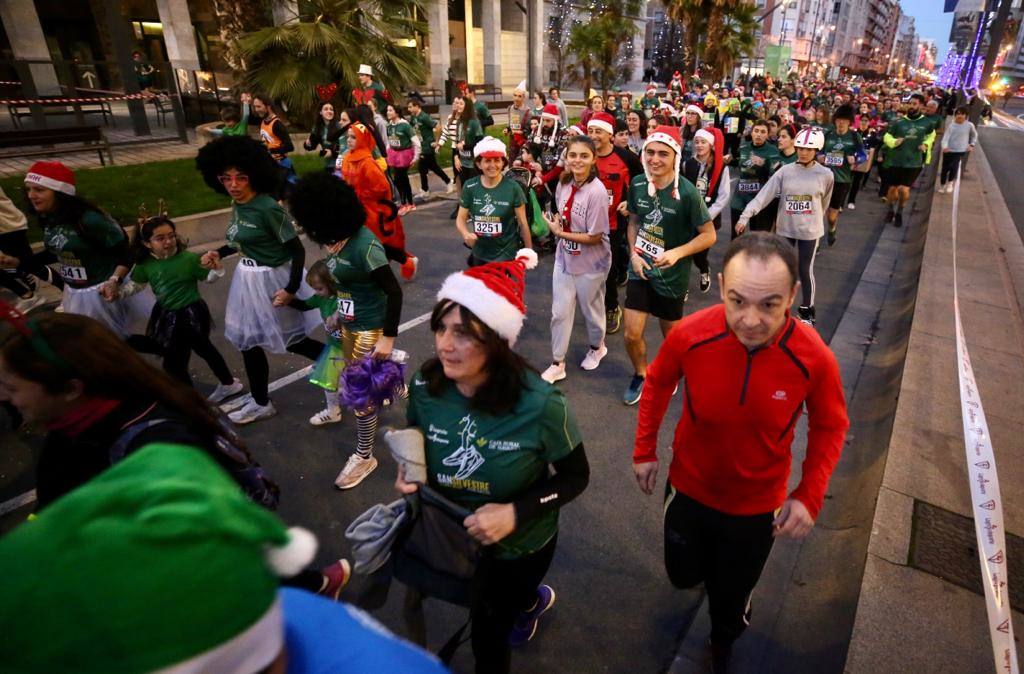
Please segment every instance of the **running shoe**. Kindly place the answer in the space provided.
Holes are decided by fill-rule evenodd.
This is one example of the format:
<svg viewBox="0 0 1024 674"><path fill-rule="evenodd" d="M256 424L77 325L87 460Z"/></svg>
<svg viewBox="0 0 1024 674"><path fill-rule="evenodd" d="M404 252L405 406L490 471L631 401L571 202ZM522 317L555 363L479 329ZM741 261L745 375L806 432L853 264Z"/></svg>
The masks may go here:
<svg viewBox="0 0 1024 674"><path fill-rule="evenodd" d="M340 408L333 409L329 408L326 408L309 418L309 422L311 425L318 426L341 422L343 417L342 413Z"/></svg>
<svg viewBox="0 0 1024 674"><path fill-rule="evenodd" d="M565 362L558 364L552 363L541 375L542 379L550 384L554 384L556 382L566 378Z"/></svg>
<svg viewBox="0 0 1024 674"><path fill-rule="evenodd" d="M347 584L351 577L351 569L350 564L347 559L342 558L335 563L321 569L320 572L324 578L323 585L317 594L331 599L337 601L342 590Z"/></svg>
<svg viewBox="0 0 1024 674"><path fill-rule="evenodd" d="M365 458L361 457L357 454L352 454L348 459L345 465L335 480L335 486L339 489L343 490L353 488L359 484L377 467L378 463L376 458L372 456Z"/></svg>
<svg viewBox="0 0 1024 674"><path fill-rule="evenodd" d="M623 395L622 400L625 405L634 405L640 400L644 386L645 378L639 374L634 374L629 384L625 390Z"/></svg>
<svg viewBox="0 0 1024 674"><path fill-rule="evenodd" d="M705 293L709 291L711 287L711 277L710 272L702 272L699 276L699 288L701 293Z"/></svg>
<svg viewBox="0 0 1024 674"><path fill-rule="evenodd" d="M614 334L621 330L623 314L621 307L617 307L613 310L606 312L606 334Z"/></svg>
<svg viewBox="0 0 1024 674"><path fill-rule="evenodd" d="M895 217L895 213L893 210L889 209L886 213L885 218L885 223L892 223Z"/></svg>
<svg viewBox="0 0 1024 674"><path fill-rule="evenodd" d="M238 394L242 391L244 387L240 380L236 378L229 384L218 384L211 394L206 399L213 404L218 404L228 398Z"/></svg>
<svg viewBox="0 0 1024 674"><path fill-rule="evenodd" d="M808 325L814 326L816 321L814 307L800 306L798 308L798 316L800 321Z"/></svg>
<svg viewBox="0 0 1024 674"><path fill-rule="evenodd" d="M707 644L710 651L711 659L711 668L712 674L727 674L731 657L731 645L718 645L712 642L709 637Z"/></svg>
<svg viewBox="0 0 1024 674"><path fill-rule="evenodd" d="M31 297L18 299L14 306L21 314L27 314L31 311L46 303L46 299L40 293L36 292Z"/></svg>
<svg viewBox="0 0 1024 674"><path fill-rule="evenodd" d="M596 369L599 365L601 361L608 353L608 349L606 345L602 345L599 349L589 349L580 366L584 371L591 371Z"/></svg>
<svg viewBox="0 0 1024 674"><path fill-rule="evenodd" d="M446 194L453 194L456 189L455 182L456 181L452 180L446 183L446 188L445 190Z"/></svg>
<svg viewBox="0 0 1024 674"><path fill-rule="evenodd" d="M894 226L897 227L902 227L903 223L903 217L901 212L897 212L895 215L895 219Z"/></svg>
<svg viewBox="0 0 1024 674"><path fill-rule="evenodd" d="M521 613L514 625L509 638L509 644L514 647L522 646L529 642L536 633L540 617L554 605L556 598L555 591L549 585L543 584L537 588L537 600L535 606L528 611Z"/></svg>
<svg viewBox="0 0 1024 674"><path fill-rule="evenodd" d="M398 209L397 213L399 217L405 216L411 209L411 204L403 204Z"/></svg>
<svg viewBox="0 0 1024 674"><path fill-rule="evenodd" d="M236 425L244 425L276 415L276 410L270 401L265 405L260 405L254 400L250 400L240 409L228 415L229 419Z"/></svg>
<svg viewBox="0 0 1024 674"><path fill-rule="evenodd" d="M416 277L418 270L418 258L410 255L407 258L406 262L401 265L400 272L404 281L411 282Z"/></svg>
<svg viewBox="0 0 1024 674"><path fill-rule="evenodd" d="M837 238L837 228L829 228L827 235L827 242L829 247L834 246Z"/></svg>
<svg viewBox="0 0 1024 674"><path fill-rule="evenodd" d="M854 203L850 203L848 204L847 205L847 209L851 210L855 210L856 207Z"/></svg>

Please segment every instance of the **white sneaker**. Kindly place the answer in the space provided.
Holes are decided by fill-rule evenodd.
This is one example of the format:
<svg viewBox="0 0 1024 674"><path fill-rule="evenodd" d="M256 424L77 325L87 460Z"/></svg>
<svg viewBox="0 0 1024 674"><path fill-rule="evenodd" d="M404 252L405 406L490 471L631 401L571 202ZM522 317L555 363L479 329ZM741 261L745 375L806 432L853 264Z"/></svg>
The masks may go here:
<svg viewBox="0 0 1024 674"><path fill-rule="evenodd" d="M276 410L269 400L266 406L260 405L254 400L250 400L240 409L228 415L229 419L236 425L244 425L276 415Z"/></svg>
<svg viewBox="0 0 1024 674"><path fill-rule="evenodd" d="M565 364L564 363L558 364L552 364L541 374L541 378L549 384L553 384L558 381L562 380L566 378Z"/></svg>
<svg viewBox="0 0 1024 674"><path fill-rule="evenodd" d="M335 423L342 421L342 413L340 408L332 409L330 408L326 408L309 418L309 422L311 425L318 426Z"/></svg>
<svg viewBox="0 0 1024 674"><path fill-rule="evenodd" d="M446 194L450 194L454 193L456 188L454 179L448 183L446 187Z"/></svg>
<svg viewBox="0 0 1024 674"><path fill-rule="evenodd" d="M344 467L338 475L335 481L335 486L339 489L349 489L355 487L361 482L377 467L378 463L376 458L372 456L364 459L357 454L352 454L348 459Z"/></svg>
<svg viewBox="0 0 1024 674"><path fill-rule="evenodd" d="M589 349L580 366L584 370L591 371L597 368L603 358L607 355L608 351L607 346L603 345L597 350Z"/></svg>
<svg viewBox="0 0 1024 674"><path fill-rule="evenodd" d="M856 207L854 203L850 203L848 204L847 205L847 209L851 210L855 210Z"/></svg>
<svg viewBox="0 0 1024 674"><path fill-rule="evenodd" d="M214 404L218 404L224 400L241 392L245 386L236 377L231 384L218 384L212 393L208 396L207 400Z"/></svg>
<svg viewBox="0 0 1024 674"><path fill-rule="evenodd" d="M22 314L27 314L34 309L46 303L46 299L39 293L35 292L32 297L26 298L19 298L15 304L15 308Z"/></svg>

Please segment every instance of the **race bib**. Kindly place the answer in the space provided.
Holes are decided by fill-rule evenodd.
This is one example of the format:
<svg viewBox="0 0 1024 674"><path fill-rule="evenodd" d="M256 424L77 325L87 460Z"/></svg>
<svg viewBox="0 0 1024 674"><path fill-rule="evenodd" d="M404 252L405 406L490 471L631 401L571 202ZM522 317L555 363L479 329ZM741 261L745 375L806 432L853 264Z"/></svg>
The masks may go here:
<svg viewBox="0 0 1024 674"><path fill-rule="evenodd" d="M478 217L473 220L474 232L478 237L483 237L492 238L501 236L502 232L502 222L498 219L491 220Z"/></svg>
<svg viewBox="0 0 1024 674"><path fill-rule="evenodd" d="M612 190L607 190L608 200L609 206L611 206L615 205L614 198L614 194Z"/></svg>
<svg viewBox="0 0 1024 674"><path fill-rule="evenodd" d="M401 145L401 142L399 138L395 137L391 137L389 140L391 148L392 147L398 149L400 149Z"/></svg>
<svg viewBox="0 0 1024 674"><path fill-rule="evenodd" d="M82 282L88 280L85 268L81 266L77 266L61 264L59 268L59 273L63 279L69 282Z"/></svg>
<svg viewBox="0 0 1024 674"><path fill-rule="evenodd" d="M739 119L735 117L731 117L728 121L727 133L732 134L737 134L739 130Z"/></svg>
<svg viewBox="0 0 1024 674"><path fill-rule="evenodd" d="M701 120L702 128L706 129L714 126L714 115L710 113L705 113Z"/></svg>
<svg viewBox="0 0 1024 674"><path fill-rule="evenodd" d="M647 237L645 231L640 231L637 236L634 249L639 253L655 258L661 256L665 251L664 245L656 242Z"/></svg>
<svg viewBox="0 0 1024 674"><path fill-rule="evenodd" d="M825 155L825 165L831 167L841 167L844 163L845 157L842 153L830 152Z"/></svg>
<svg viewBox="0 0 1024 674"><path fill-rule="evenodd" d="M566 239L562 239L563 250L566 254L573 255L581 255L581 244L576 241L570 241Z"/></svg>
<svg viewBox="0 0 1024 674"><path fill-rule="evenodd" d="M703 196L707 196L707 192L709 185L708 180L706 176L699 176L696 182L695 186L700 194Z"/></svg>
<svg viewBox="0 0 1024 674"><path fill-rule="evenodd" d="M350 298L338 298L338 312L343 321L351 321L355 320L355 311L354 300Z"/></svg>
<svg viewBox="0 0 1024 674"><path fill-rule="evenodd" d="M785 199L785 212L788 214L813 214L813 209L812 200L810 195L787 195Z"/></svg>
<svg viewBox="0 0 1024 674"><path fill-rule="evenodd" d="M520 122L511 122L509 126L510 127L510 131L514 133L519 133L521 129L521 125L522 126Z"/></svg>
<svg viewBox="0 0 1024 674"><path fill-rule="evenodd" d="M737 185L738 191L742 193L757 193L761 188L761 183L758 181L739 181Z"/></svg>

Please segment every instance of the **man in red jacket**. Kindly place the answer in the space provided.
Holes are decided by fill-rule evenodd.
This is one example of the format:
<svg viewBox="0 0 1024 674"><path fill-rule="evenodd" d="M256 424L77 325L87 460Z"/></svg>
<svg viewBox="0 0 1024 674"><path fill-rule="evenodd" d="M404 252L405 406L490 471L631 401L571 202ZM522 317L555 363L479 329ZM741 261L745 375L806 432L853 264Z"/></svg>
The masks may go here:
<svg viewBox="0 0 1024 674"><path fill-rule="evenodd" d="M641 400L633 458L635 478L643 492L653 494L657 482L657 433L675 386L683 379L684 410L674 435L665 506L665 562L670 581L682 589L705 583L712 626L710 641L714 671L725 671L731 646L749 622L751 596L776 537L804 538L812 529L849 425L839 369L835 357L814 329L789 315L799 285L796 255L783 238L764 232L751 232L730 242L719 278L723 304L696 312L674 326L650 367ZM806 405L808 416L807 447L800 484L787 496L787 483L792 460L791 447L798 418Z"/></svg>

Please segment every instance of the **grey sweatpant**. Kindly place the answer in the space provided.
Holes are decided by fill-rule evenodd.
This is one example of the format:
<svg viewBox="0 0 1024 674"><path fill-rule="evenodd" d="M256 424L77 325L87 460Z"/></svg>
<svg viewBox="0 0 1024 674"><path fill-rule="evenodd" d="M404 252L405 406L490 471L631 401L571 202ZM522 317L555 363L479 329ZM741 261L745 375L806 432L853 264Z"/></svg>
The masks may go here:
<svg viewBox="0 0 1024 674"><path fill-rule="evenodd" d="M566 356L573 327L576 306L578 302L586 324L589 345L597 347L604 343L606 325L605 306L604 308L606 272L572 275L560 271L556 264L552 280L552 302L551 337L553 362L563 362Z"/></svg>

